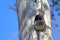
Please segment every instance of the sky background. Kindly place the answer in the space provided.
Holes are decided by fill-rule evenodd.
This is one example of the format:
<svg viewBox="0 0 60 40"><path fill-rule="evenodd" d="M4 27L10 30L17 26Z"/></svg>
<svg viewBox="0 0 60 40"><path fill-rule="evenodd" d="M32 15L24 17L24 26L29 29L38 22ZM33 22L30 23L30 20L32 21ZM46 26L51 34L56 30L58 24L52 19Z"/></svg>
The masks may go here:
<svg viewBox="0 0 60 40"><path fill-rule="evenodd" d="M0 40L18 40L18 21L16 11L10 9L9 6L11 4L15 4L16 2L16 0L0 0ZM60 24L60 16L57 15L58 11L54 11L55 16L56 18L56 22L59 26L55 28L54 26L52 27L53 37L54 40L60 40L60 26L59 28Z"/></svg>
<svg viewBox="0 0 60 40"><path fill-rule="evenodd" d="M16 0L0 0L0 40L18 40L18 23L16 11L10 9L9 6L11 3L12 5L16 3Z"/></svg>

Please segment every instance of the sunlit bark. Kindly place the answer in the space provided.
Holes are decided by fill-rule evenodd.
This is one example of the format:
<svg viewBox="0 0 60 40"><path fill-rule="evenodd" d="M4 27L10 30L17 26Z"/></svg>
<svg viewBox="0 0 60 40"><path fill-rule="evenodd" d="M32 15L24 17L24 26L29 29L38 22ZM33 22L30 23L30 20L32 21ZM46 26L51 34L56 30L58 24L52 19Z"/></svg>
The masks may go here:
<svg viewBox="0 0 60 40"><path fill-rule="evenodd" d="M16 6L17 10L18 19L19 27L19 40L37 40L37 35L35 30L34 29L34 19L36 15L37 14L35 9L36 7L35 8L36 4L34 2L36 1L33 0L16 0L17 8ZM40 40L53 40L52 34L51 25L50 13L50 9L49 5L48 0L42 0L43 5L44 3L42 10L43 8L44 14L44 18L46 25L46 31L45 32L41 32L40 35ZM39 6L38 7L42 6L38 4Z"/></svg>

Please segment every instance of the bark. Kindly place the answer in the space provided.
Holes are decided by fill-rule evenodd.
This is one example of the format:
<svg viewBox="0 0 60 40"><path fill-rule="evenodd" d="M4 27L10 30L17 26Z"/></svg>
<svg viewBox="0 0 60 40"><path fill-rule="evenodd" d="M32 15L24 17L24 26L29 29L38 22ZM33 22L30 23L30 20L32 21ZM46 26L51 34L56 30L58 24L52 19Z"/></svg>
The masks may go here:
<svg viewBox="0 0 60 40"><path fill-rule="evenodd" d="M34 0L16 0L17 8L16 6L17 10L18 19L19 27L19 40L37 40L37 34L35 30L34 29L34 19L37 13L36 12L36 8L35 10L36 6L36 3L35 5ZM40 40L53 40L52 34L51 25L50 13L50 9L49 5L48 0L43 0L43 8L44 14L44 18L46 25L46 31L44 32L40 32ZM40 6L41 6L41 5L40 4Z"/></svg>

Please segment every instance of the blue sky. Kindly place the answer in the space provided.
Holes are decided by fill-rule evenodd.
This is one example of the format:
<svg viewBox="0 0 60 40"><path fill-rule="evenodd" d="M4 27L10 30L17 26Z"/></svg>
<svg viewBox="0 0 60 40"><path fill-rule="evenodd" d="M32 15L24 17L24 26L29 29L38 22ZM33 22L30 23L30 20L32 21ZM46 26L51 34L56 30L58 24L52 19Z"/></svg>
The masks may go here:
<svg viewBox="0 0 60 40"><path fill-rule="evenodd" d="M16 0L0 0L0 40L18 40L18 21L16 11L9 9L9 5L11 4L15 4ZM55 28L53 27L52 26L53 36L54 40L60 40L60 27ZM60 24L60 17L56 15L58 13L56 11L54 12L57 19L56 21L59 26Z"/></svg>
<svg viewBox="0 0 60 40"><path fill-rule="evenodd" d="M56 27L52 26L52 28L53 36L54 40L60 40L60 16L56 15L59 13L60 13L60 9L59 11L53 10L52 10L54 14L56 19L56 23L58 24L58 27ZM54 9L58 8L56 7L60 8L60 6L55 6ZM60 1L58 4L60 5ZM51 1L50 3L52 4ZM52 9L51 7L50 9ZM53 21L52 20L52 22L53 22Z"/></svg>
<svg viewBox="0 0 60 40"><path fill-rule="evenodd" d="M10 3L11 4L15 4L16 0L0 0L0 40L18 40L18 24L16 11L14 11L10 9L9 8Z"/></svg>

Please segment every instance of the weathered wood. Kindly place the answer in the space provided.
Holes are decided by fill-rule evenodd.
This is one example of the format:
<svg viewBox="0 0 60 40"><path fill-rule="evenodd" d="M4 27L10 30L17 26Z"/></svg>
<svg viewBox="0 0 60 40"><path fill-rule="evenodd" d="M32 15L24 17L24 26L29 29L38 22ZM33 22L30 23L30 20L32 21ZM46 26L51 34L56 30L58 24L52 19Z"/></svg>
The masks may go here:
<svg viewBox="0 0 60 40"><path fill-rule="evenodd" d="M41 5L40 4L39 2L38 4L38 8L34 2L34 0L16 0L17 8L16 6L17 10L18 19L19 27L19 40L37 40L37 34L35 30L34 29L34 19L36 15L37 14L38 14L37 10L34 8L36 8L38 9L39 9ZM46 25L46 31L45 32L41 32L40 35L40 40L53 40L51 26L51 22L50 13L50 9L49 5L48 0L42 0L43 6L42 8L44 13L44 18ZM36 12L37 12L37 13L36 14Z"/></svg>

